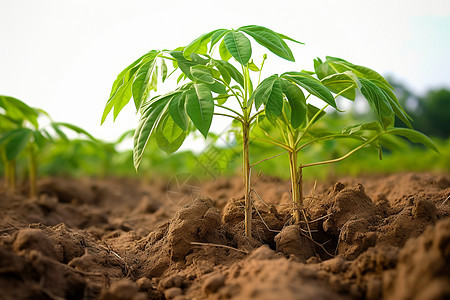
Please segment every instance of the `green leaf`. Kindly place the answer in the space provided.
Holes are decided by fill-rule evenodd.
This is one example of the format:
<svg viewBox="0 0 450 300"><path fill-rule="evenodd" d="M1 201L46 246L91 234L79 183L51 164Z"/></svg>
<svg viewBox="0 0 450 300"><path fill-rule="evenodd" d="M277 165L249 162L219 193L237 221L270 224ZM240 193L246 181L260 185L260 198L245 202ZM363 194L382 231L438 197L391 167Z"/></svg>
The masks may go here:
<svg viewBox="0 0 450 300"><path fill-rule="evenodd" d="M397 99L397 98L390 88L385 85L381 82L376 80L372 80L372 82L376 84L377 86L381 88L389 102L395 114L401 120L410 128L412 129L412 126L410 122L411 118L403 109Z"/></svg>
<svg viewBox="0 0 450 300"><path fill-rule="evenodd" d="M174 152L179 149L179 148L183 143L186 137L186 133L176 124L169 114L165 114L162 119L158 124L155 133L155 138L159 148L166 152L166 153L170 154Z"/></svg>
<svg viewBox="0 0 450 300"><path fill-rule="evenodd" d="M229 31L224 37L224 42L226 47L229 52L240 64L246 66L251 57L252 51L251 44L249 40L243 33L234 31Z"/></svg>
<svg viewBox="0 0 450 300"><path fill-rule="evenodd" d="M231 76L229 72L219 63L216 62L218 61L214 61L214 64L215 66L218 70L222 77L223 81L224 81L229 85L231 81Z"/></svg>
<svg viewBox="0 0 450 300"><path fill-rule="evenodd" d="M168 102L172 96L172 94L162 96L158 96L143 104L141 108L141 116L137 127L134 134L134 138L133 159L135 168L138 169L145 149L151 136L155 129L157 124L160 119L162 114L167 110L167 106Z"/></svg>
<svg viewBox="0 0 450 300"><path fill-rule="evenodd" d="M360 81L362 85L361 92L368 102L370 106L375 113L384 130L392 124L394 116L393 111L385 94L382 89L369 80L361 78L360 77Z"/></svg>
<svg viewBox="0 0 450 300"><path fill-rule="evenodd" d="M115 120L120 112L123 108L130 100L132 96L132 85L133 81L129 80L128 83L122 86L121 87L115 95L114 104L113 119ZM104 118L106 118L105 114ZM104 121L103 117L102 121Z"/></svg>
<svg viewBox="0 0 450 300"><path fill-rule="evenodd" d="M304 43L300 42L285 35L280 33L276 33L284 40L287 40L300 44L304 45Z"/></svg>
<svg viewBox="0 0 450 300"><path fill-rule="evenodd" d="M311 120L320 110L320 109L310 104L307 104L307 112L308 120ZM318 116L313 123L313 124L323 117L326 114L325 111L322 111Z"/></svg>
<svg viewBox="0 0 450 300"><path fill-rule="evenodd" d="M119 137L114 143L115 145L116 143L116 145L121 143L126 139L133 137L134 131L133 129L129 130L128 130L125 132L120 136Z"/></svg>
<svg viewBox="0 0 450 300"><path fill-rule="evenodd" d="M185 74L183 73L182 73L178 76L177 81L177 83L178 85L181 81L186 79L187 78Z"/></svg>
<svg viewBox="0 0 450 300"><path fill-rule="evenodd" d="M223 39L219 46L219 52L220 56L223 61L228 61L232 56L226 47L225 42Z"/></svg>
<svg viewBox="0 0 450 300"><path fill-rule="evenodd" d="M225 86L219 82L215 82L212 84L208 84L208 86L212 92L216 93L217 94L226 94L227 92L227 90Z"/></svg>
<svg viewBox="0 0 450 300"><path fill-rule="evenodd" d="M30 141L30 138L33 132L27 128L19 128L17 129L11 130L3 133L0 137L0 145L4 145L6 156L6 160L10 161L14 159L23 151Z"/></svg>
<svg viewBox="0 0 450 300"><path fill-rule="evenodd" d="M321 80L326 77L338 73L338 71L332 68L332 67L329 63L325 63L319 58L315 59L314 60L314 66L315 72L318 78Z"/></svg>
<svg viewBox="0 0 450 300"><path fill-rule="evenodd" d="M134 74L137 70L136 66L142 65L148 61L155 59L156 57L160 52L156 50L151 50L151 51L145 54L139 58L127 67L120 73L119 74L114 82L111 90L110 97L111 97L116 93L120 86L127 82Z"/></svg>
<svg viewBox="0 0 450 300"><path fill-rule="evenodd" d="M211 37L211 44L210 49L212 50L214 46L225 34L229 32L229 30L225 29L220 29L216 31L215 31L213 35Z"/></svg>
<svg viewBox="0 0 450 300"><path fill-rule="evenodd" d="M35 130L31 133L33 133L33 139L34 143L38 146L38 148L42 149L45 145L48 140L47 139L42 133L37 130Z"/></svg>
<svg viewBox="0 0 450 300"><path fill-rule="evenodd" d="M138 110L142 102L146 100L151 90L157 88L152 83L151 77L153 76L156 68L156 60L151 60L143 65L137 72L136 76L132 84L132 94L135 104L136 110ZM123 93L122 97L126 96Z"/></svg>
<svg viewBox="0 0 450 300"><path fill-rule="evenodd" d="M9 117L4 115L0 114L0 132L5 131L9 129L11 129L21 125L21 123L16 121Z"/></svg>
<svg viewBox="0 0 450 300"><path fill-rule="evenodd" d="M209 84L213 84L215 82L210 70L211 69L206 66L200 65L195 65L197 66L193 66L189 69L193 77L196 81Z"/></svg>
<svg viewBox="0 0 450 300"><path fill-rule="evenodd" d="M274 81L271 89L269 97L265 106L265 111L269 119L278 117L281 113L283 108L283 98L282 87L280 81L281 80L277 77Z"/></svg>
<svg viewBox="0 0 450 300"><path fill-rule="evenodd" d="M412 142L416 143L420 143L430 148L436 152L439 153L439 151L436 145L432 140L422 133L412 129L406 128L391 128L386 131L389 133L405 137L406 138Z"/></svg>
<svg viewBox="0 0 450 300"><path fill-rule="evenodd" d="M193 78L190 71L190 68L193 66L199 65L199 63L195 61L191 60L188 60L184 57L182 52L178 51L172 51L171 50L170 55L177 60L178 67L179 67L184 74L192 80L193 80Z"/></svg>
<svg viewBox="0 0 450 300"><path fill-rule="evenodd" d="M226 61L220 60L215 60L216 65L221 72L220 68L222 68L227 71L230 76L242 87L244 87L244 78L243 76L233 65ZM223 76L223 74L221 71L222 74Z"/></svg>
<svg viewBox="0 0 450 300"><path fill-rule="evenodd" d="M223 105L227 101L230 96L231 95L225 94L220 94L220 95L215 98L214 98L217 102L219 105Z"/></svg>
<svg viewBox="0 0 450 300"><path fill-rule="evenodd" d="M349 62L339 58L328 56L327 55L325 63L319 59L314 62L316 72L319 79L321 79L332 74L337 73L344 73L345 71L349 71L353 72L356 76L361 78L373 80L377 80L381 82L390 88L392 88L388 82L380 74L373 70L369 68L363 66L355 65Z"/></svg>
<svg viewBox="0 0 450 300"><path fill-rule="evenodd" d="M105 106L101 121L102 125L113 108L114 108L114 120L118 114L125 105L130 101L132 94L132 90L133 80L130 80L131 77L130 72L131 70L133 74L138 70L139 66L134 69L130 70L122 77L122 81L120 85L118 85L117 89L113 87L114 93L113 91ZM142 74L140 80L144 81L145 77ZM147 64L144 64L143 67L146 68ZM117 83L115 81L114 85Z"/></svg>
<svg viewBox="0 0 450 300"><path fill-rule="evenodd" d="M5 116L17 122L22 123L26 121L30 122L35 128L38 128L38 123L37 121L38 115L37 111L29 106L23 102L13 97L0 95L0 106L4 109L6 114Z"/></svg>
<svg viewBox="0 0 450 300"><path fill-rule="evenodd" d="M274 83L279 77L275 74L263 80L257 87L253 93L251 97L251 99L255 99L255 105L256 109L260 109L259 108L262 104L266 104L268 102L272 89Z"/></svg>
<svg viewBox="0 0 450 300"><path fill-rule="evenodd" d="M289 80L294 83L305 89L313 95L324 101L332 107L337 108L333 95L330 92L319 80L307 74L299 72L286 72L281 77L285 79Z"/></svg>
<svg viewBox="0 0 450 300"><path fill-rule="evenodd" d="M185 131L188 129L189 119L187 114L185 105L186 101L186 97L185 93L177 93L171 98L169 106L169 112L171 116L176 123L181 129Z"/></svg>
<svg viewBox="0 0 450 300"><path fill-rule="evenodd" d="M161 67L162 77L162 81L163 83L166 79L168 74L168 69L164 59L162 59L161 62Z"/></svg>
<svg viewBox="0 0 450 300"><path fill-rule="evenodd" d="M358 134L366 130L371 131L381 132L382 129L379 122L368 122L370 123L366 123L354 125L347 127L342 130L342 134L346 134L351 135L358 133Z"/></svg>
<svg viewBox="0 0 450 300"><path fill-rule="evenodd" d="M250 61L248 64L249 69L255 72L259 72L261 70L252 62L254 61Z"/></svg>
<svg viewBox="0 0 450 300"><path fill-rule="evenodd" d="M207 52L207 45L211 40L211 38L214 33L222 31L226 29L218 29L204 34L199 37L193 41L187 46L184 48L183 55L186 59L190 59L192 53L206 54Z"/></svg>
<svg viewBox="0 0 450 300"><path fill-rule="evenodd" d="M278 56L287 60L291 61L295 61L294 57L290 49L287 45L283 40L280 35L269 29L261 26L253 25L241 27L238 30L242 31L254 38L258 43L266 48Z"/></svg>
<svg viewBox="0 0 450 300"><path fill-rule="evenodd" d="M89 133L85 130L75 125L69 123L61 122L52 122L51 125L53 128L58 127L64 127L73 131L76 133L81 134L83 134L89 138L94 141L96 141L95 137L94 137Z"/></svg>
<svg viewBox="0 0 450 300"><path fill-rule="evenodd" d="M322 84L328 88L331 91L353 101L355 100L356 94L356 89L357 85L352 77L345 73L341 73L337 74L333 74L326 77L321 80Z"/></svg>
<svg viewBox="0 0 450 300"><path fill-rule="evenodd" d="M288 100L291 111L291 123L294 128L298 128L305 120L307 111L306 100L304 95L301 89L291 82L286 80L282 80L283 88L283 92L286 96Z"/></svg>
<svg viewBox="0 0 450 300"><path fill-rule="evenodd" d="M211 92L207 85L203 84L194 84L195 88L188 91L186 95L186 110L190 118L194 124L206 139L206 137L210 128L214 111L214 104Z"/></svg>
<svg viewBox="0 0 450 300"><path fill-rule="evenodd" d="M60 138L61 139L65 142L69 142L69 139L65 133L60 129L58 125L56 125L53 123L50 124L53 129L55 132Z"/></svg>

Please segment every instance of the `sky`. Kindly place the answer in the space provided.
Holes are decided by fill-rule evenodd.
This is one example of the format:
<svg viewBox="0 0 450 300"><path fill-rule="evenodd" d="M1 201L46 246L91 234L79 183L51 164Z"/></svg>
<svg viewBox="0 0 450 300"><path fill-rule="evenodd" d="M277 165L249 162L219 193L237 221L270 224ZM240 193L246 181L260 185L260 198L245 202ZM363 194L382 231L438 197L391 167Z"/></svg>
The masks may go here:
<svg viewBox="0 0 450 300"><path fill-rule="evenodd" d="M186 45L201 34L219 28L237 28L244 25L262 25L301 41L306 45L289 44L296 59L295 64L270 55L264 69L263 77L276 73L313 69L313 59L327 55L341 57L353 63L369 67L384 75L392 76L420 95L432 88L450 87L450 1L446 0L385 0L369 1L353 0L327 1L311 0L247 1L241 0L217 1L86 0L0 0L0 94L16 97L32 106L44 109L57 121L70 122L82 127L100 139L113 140L126 130L137 126L138 117L131 102L113 124L111 117L100 127L100 119L112 85L118 73L140 56L152 49L170 49ZM255 48L256 55L264 53ZM255 55L255 61L261 60Z"/></svg>

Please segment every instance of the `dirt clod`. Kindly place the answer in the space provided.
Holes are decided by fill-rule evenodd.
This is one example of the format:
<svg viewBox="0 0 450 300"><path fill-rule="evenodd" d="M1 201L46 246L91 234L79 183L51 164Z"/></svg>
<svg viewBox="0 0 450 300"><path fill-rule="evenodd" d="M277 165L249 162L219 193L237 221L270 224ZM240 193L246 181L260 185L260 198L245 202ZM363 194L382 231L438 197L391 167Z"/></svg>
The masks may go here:
<svg viewBox="0 0 450 300"><path fill-rule="evenodd" d="M284 228L275 238L276 246L276 250L281 252L287 256L294 255L300 260L304 262L315 254L314 250L314 246L312 242L302 233L299 225L291 225Z"/></svg>
<svg viewBox="0 0 450 300"><path fill-rule="evenodd" d="M214 293L218 291L225 283L225 277L222 273L218 273L216 274L212 274L207 277L206 278L203 284L203 290L208 293Z"/></svg>
<svg viewBox="0 0 450 300"><path fill-rule="evenodd" d="M170 300L174 299L178 296L182 295L182 290L178 287L173 287L164 291L164 295L166 299Z"/></svg>

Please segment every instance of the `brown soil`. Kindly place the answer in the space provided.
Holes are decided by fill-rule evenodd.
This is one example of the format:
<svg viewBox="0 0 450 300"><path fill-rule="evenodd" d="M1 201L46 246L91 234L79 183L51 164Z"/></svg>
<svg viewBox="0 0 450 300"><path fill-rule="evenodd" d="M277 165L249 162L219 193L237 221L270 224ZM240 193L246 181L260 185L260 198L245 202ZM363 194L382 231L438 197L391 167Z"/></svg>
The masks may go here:
<svg viewBox="0 0 450 300"><path fill-rule="evenodd" d="M40 197L31 199L22 195L11 195L0 189L0 299L92 299L115 300L179 299L450 299L450 174L421 174L413 173L378 177L349 178L317 185L307 184L306 215L312 223L291 224L288 182L269 177L255 178L253 199L256 207L253 214L253 239L244 238L242 186L240 178L220 178L204 183L175 184L157 180L146 182L128 179L44 179L39 182Z"/></svg>

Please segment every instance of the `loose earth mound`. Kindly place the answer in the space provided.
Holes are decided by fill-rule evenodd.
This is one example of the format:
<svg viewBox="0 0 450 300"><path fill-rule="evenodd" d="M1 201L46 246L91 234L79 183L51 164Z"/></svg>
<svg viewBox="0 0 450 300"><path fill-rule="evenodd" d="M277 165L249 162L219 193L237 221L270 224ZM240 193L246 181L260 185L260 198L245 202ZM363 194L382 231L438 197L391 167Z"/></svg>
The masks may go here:
<svg viewBox="0 0 450 300"><path fill-rule="evenodd" d="M207 182L174 186L162 181L143 182L129 179L71 179L53 178L40 180L38 198L25 198L26 190L14 196L0 189L0 299L100 299L107 300L184 299L450 299L450 174L422 174L412 173L379 177L346 178L339 181L307 186L305 215L309 221L296 225L291 223L289 182L267 177L255 179L253 198L256 208L253 213L253 238L244 238L242 186L241 178L221 178Z"/></svg>

